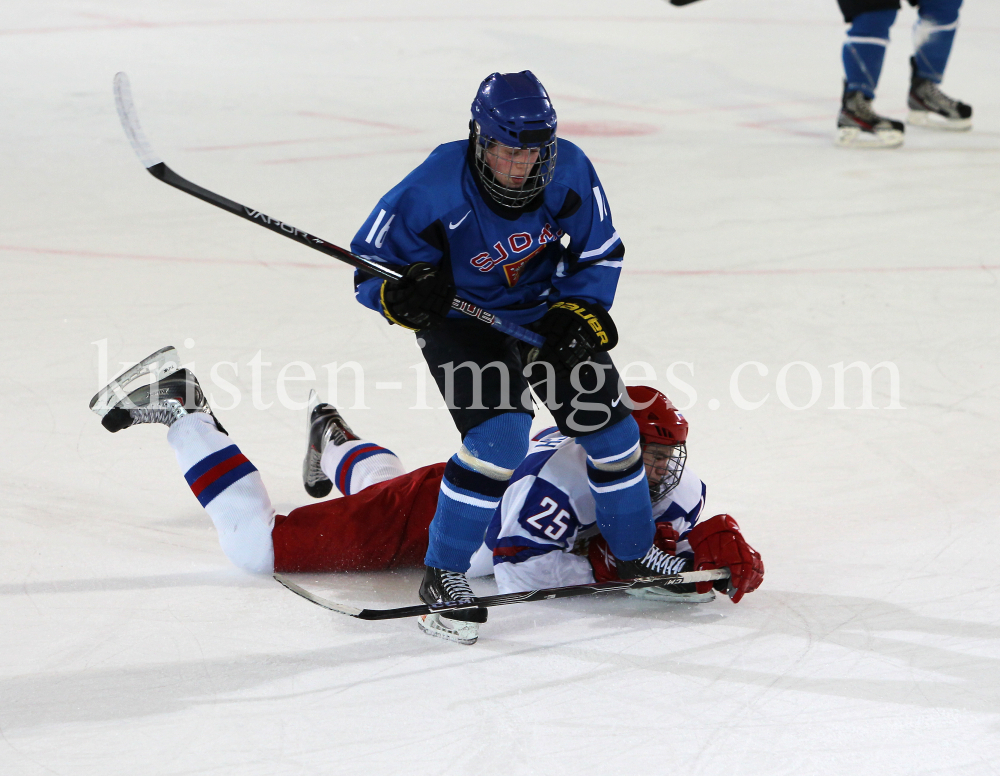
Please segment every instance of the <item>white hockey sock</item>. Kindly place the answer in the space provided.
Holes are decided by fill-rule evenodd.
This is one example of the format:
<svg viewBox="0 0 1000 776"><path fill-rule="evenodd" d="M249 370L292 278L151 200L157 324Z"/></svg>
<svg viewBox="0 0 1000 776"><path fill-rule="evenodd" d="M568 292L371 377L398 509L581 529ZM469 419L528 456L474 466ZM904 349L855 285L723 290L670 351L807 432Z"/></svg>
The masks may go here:
<svg viewBox="0 0 1000 776"><path fill-rule="evenodd" d="M169 430L167 437L187 482L215 525L223 551L235 565L251 573L272 573L275 564L271 535L275 514L259 472L230 439L216 428L213 418L206 413L192 413L175 421Z"/></svg>
<svg viewBox="0 0 1000 776"><path fill-rule="evenodd" d="M388 450L372 443L360 440L346 442L341 445L327 444L321 460L321 467L324 473L344 495L350 495L370 486L403 475L406 471L397 456Z"/></svg>

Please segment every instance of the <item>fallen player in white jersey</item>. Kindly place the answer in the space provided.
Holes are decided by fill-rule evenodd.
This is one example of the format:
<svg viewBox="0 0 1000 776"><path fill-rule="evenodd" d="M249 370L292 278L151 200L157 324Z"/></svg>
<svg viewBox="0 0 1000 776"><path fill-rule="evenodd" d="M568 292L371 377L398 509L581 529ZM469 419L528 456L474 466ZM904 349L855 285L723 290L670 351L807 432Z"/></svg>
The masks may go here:
<svg viewBox="0 0 1000 776"><path fill-rule="evenodd" d="M375 570L421 566L445 464L441 463L408 472L393 452L357 437L334 407L312 400L309 413L309 438L302 472L306 491L315 498L328 495L335 484L343 496L276 515L259 473L216 420L193 373L176 367L176 351L164 348L115 381L90 402L110 432L141 423L161 423L169 427L168 437L186 481L216 526L222 548L232 562L251 573ZM487 530L484 544L473 558L469 576L495 575L501 593L617 579L616 561L596 526L593 487L600 487L600 473L577 442L550 428L535 436L525 460L516 470ZM726 514L698 523L705 502L705 485L685 467L687 422L662 394L643 386L627 388L641 433L642 461L630 479L647 479L657 527L656 544L669 558L661 573L729 567L731 578L718 584L736 602L761 584L764 569L759 554L745 542L735 521ZM478 624L430 614L420 619L421 629L430 634L469 645L477 640ZM628 592L656 600L695 603L714 599L711 582L681 588L646 588ZM135 387L148 373L160 379L150 385ZM612 488L619 487L622 474L614 471Z"/></svg>

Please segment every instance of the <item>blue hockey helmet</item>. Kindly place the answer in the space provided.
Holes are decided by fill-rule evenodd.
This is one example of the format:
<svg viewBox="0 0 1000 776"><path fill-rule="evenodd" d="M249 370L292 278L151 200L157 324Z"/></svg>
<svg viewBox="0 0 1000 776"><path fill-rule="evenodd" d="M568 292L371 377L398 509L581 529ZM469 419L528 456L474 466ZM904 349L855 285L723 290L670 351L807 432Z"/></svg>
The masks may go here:
<svg viewBox="0 0 1000 776"><path fill-rule="evenodd" d="M493 73L483 81L472 104L472 139L475 151L476 172L484 188L499 204L514 208L523 206L540 193L553 178L557 153L557 117L546 90L530 71L506 74Z"/></svg>

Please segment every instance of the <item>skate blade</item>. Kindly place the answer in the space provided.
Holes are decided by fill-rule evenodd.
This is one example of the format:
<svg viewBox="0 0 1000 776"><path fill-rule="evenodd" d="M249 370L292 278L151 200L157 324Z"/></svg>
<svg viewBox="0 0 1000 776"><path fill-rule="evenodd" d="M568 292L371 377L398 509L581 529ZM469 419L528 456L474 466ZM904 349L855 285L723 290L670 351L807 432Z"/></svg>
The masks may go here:
<svg viewBox="0 0 1000 776"><path fill-rule="evenodd" d="M929 111L910 110L907 119L907 123L911 125L947 131L969 131L972 127L972 118L962 119L951 119Z"/></svg>
<svg viewBox="0 0 1000 776"><path fill-rule="evenodd" d="M664 588L649 588L632 589L624 591L629 595L639 599L656 601L660 603L674 603L691 604L706 603L715 600L715 594L712 590L706 593L677 593Z"/></svg>
<svg viewBox="0 0 1000 776"><path fill-rule="evenodd" d="M840 127L837 132L835 143L841 147L871 149L894 148L902 145L904 138L904 133L897 130L884 130L876 132L866 132L856 127Z"/></svg>
<svg viewBox="0 0 1000 776"><path fill-rule="evenodd" d="M102 417L128 397L130 385L146 375L153 375L152 382L156 382L179 369L179 356L175 347L167 346L155 352L124 372L113 380L92 398L89 405L90 409Z"/></svg>
<svg viewBox="0 0 1000 776"><path fill-rule="evenodd" d="M478 638L479 623L443 619L440 614L428 614L418 618L417 623L421 630L428 635L465 645L474 645Z"/></svg>

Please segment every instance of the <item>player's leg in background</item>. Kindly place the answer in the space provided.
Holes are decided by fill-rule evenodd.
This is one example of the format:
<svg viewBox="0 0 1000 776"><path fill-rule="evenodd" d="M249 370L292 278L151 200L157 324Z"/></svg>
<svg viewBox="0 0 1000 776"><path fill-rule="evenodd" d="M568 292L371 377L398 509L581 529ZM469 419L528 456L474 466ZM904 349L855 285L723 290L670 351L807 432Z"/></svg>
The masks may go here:
<svg viewBox="0 0 1000 776"><path fill-rule="evenodd" d="M219 431L211 415L197 411L181 417L170 426L167 436L187 483L215 525L223 551L235 565L251 573L273 573L274 555L271 535L275 514L259 472L227 435Z"/></svg>
<svg viewBox="0 0 1000 776"><path fill-rule="evenodd" d="M971 107L944 94L938 87L943 78L959 22L958 17L962 0L920 0L918 9L919 15L914 28L914 55L911 59L911 81L908 103L910 110L908 122L915 125L948 130L971 130L973 112Z"/></svg>
<svg viewBox="0 0 1000 776"><path fill-rule="evenodd" d="M889 39L889 31L897 16L897 8L884 8L878 10L864 11L853 16L842 51L846 92L861 92L870 100L874 98L878 84Z"/></svg>
<svg viewBox="0 0 1000 776"><path fill-rule="evenodd" d="M959 11L963 0L921 0L918 7L919 14L913 30L914 44L914 69L916 74L937 84L942 82L959 22Z"/></svg>
<svg viewBox="0 0 1000 776"><path fill-rule="evenodd" d="M838 0L845 19L850 26L842 50L845 77L841 108L837 120L836 144L846 147L871 148L893 148L902 144L905 130L903 123L877 114L872 106L889 40L889 31L896 17L899 6L898 0Z"/></svg>

